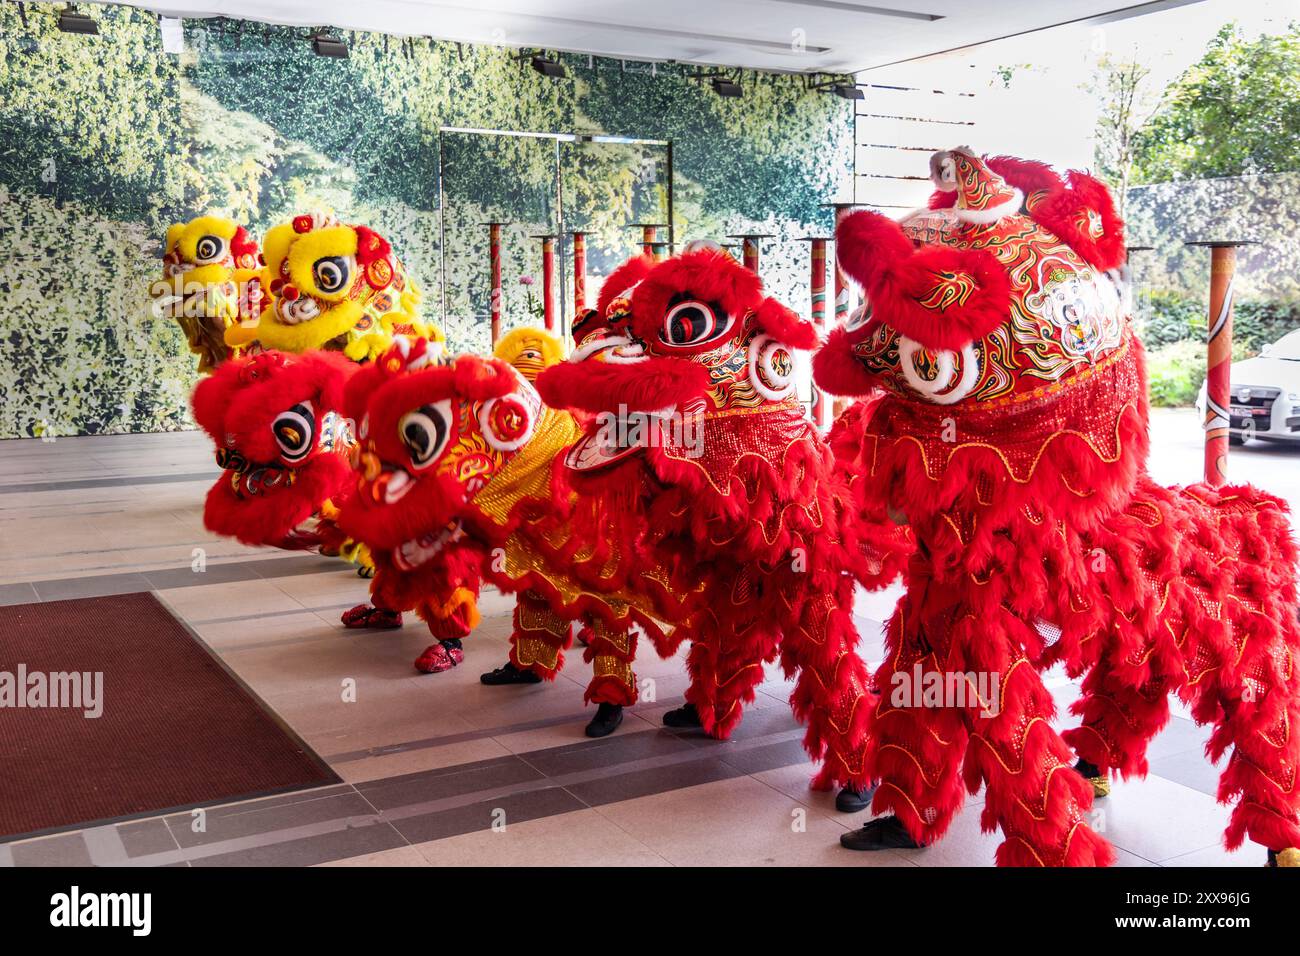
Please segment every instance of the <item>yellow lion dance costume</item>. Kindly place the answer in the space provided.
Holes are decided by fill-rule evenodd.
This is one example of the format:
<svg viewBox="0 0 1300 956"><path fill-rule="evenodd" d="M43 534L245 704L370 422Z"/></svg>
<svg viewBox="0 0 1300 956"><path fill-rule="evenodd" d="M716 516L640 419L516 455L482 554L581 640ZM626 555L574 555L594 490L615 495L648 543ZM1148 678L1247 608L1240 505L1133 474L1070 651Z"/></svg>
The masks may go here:
<svg viewBox="0 0 1300 956"><path fill-rule="evenodd" d="M337 351L358 362L376 358L392 344L393 335L426 336L439 343L445 340L439 328L418 320L419 291L386 239L367 227L343 224L329 214L298 215L292 221L272 228L265 237L265 264L261 281L270 298L257 323L244 323L226 328L225 343L232 348L246 347L255 341L263 348L299 354L314 349Z"/></svg>
<svg viewBox="0 0 1300 956"><path fill-rule="evenodd" d="M222 217L207 215L168 227L163 258L163 279L151 286L154 315L175 319L185 334L191 352L198 356L198 372L207 373L231 356L242 343L227 342L227 331L251 324L255 326L263 304L261 272L262 262L258 244L243 226Z"/></svg>

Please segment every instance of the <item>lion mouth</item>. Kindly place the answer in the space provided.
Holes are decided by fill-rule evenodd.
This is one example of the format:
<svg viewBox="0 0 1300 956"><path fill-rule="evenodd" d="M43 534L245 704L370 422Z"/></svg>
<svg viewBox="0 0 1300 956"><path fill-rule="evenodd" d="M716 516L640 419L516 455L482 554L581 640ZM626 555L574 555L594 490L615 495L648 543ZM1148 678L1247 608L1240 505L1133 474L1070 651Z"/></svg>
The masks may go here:
<svg viewBox="0 0 1300 956"><path fill-rule="evenodd" d="M288 325L294 325L311 321L319 317L323 313L319 304L314 298L308 296L301 296L293 300L281 299L277 300L275 311L276 318L282 323Z"/></svg>
<svg viewBox="0 0 1300 956"><path fill-rule="evenodd" d="M296 470L277 466L254 465L229 470L229 480L232 491L237 498L243 499L261 497L290 487L296 482Z"/></svg>
<svg viewBox="0 0 1300 956"><path fill-rule="evenodd" d="M671 405L654 411L631 411L624 409L617 413L599 412L596 426L571 447L565 458L565 465L575 471L590 471L606 467L635 455L647 448L658 446L660 438L672 425L677 412L677 405Z"/></svg>
<svg viewBox="0 0 1300 956"><path fill-rule="evenodd" d="M211 318L227 313L237 294L232 282L206 284L195 287L187 287L180 291L155 297L152 307L154 315L160 318Z"/></svg>
<svg viewBox="0 0 1300 956"><path fill-rule="evenodd" d="M394 563L401 571L408 572L426 564L439 554L446 546L459 540L465 535L461 522L457 520L437 532L423 535L405 542L393 550L392 555Z"/></svg>
<svg viewBox="0 0 1300 956"><path fill-rule="evenodd" d="M613 364L632 364L645 361L647 356L643 345L629 336L615 335L607 335L581 345L573 352L568 361L575 364L589 360L601 361Z"/></svg>

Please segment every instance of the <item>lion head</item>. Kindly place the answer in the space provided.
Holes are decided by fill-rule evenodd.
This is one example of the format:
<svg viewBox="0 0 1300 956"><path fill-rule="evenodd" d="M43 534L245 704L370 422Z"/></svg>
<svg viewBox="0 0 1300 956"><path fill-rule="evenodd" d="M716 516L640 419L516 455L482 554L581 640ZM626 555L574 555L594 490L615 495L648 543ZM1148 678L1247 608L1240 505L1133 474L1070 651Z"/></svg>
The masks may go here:
<svg viewBox="0 0 1300 956"><path fill-rule="evenodd" d="M324 502L347 492L353 483L348 455L352 439L350 426L341 413L345 384L358 366L338 355L321 352L295 355L272 351L228 361L196 387L192 401L196 421L213 439L222 474L207 495L204 518L208 530L254 545L301 547L312 545L310 535L299 534L299 527L321 511Z"/></svg>
<svg viewBox="0 0 1300 956"><path fill-rule="evenodd" d="M262 260L257 243L244 227L224 218L208 215L169 227L163 257L163 279L151 287L154 314L176 319L184 331L191 350L198 355L200 372L206 372L228 357L232 346L224 341L225 330L256 319L262 308L261 272Z"/></svg>
<svg viewBox="0 0 1300 956"><path fill-rule="evenodd" d="M981 515L985 530L998 526L997 513L1030 508L1037 522L1053 516L1084 522L1124 500L1146 459L1146 388L1140 345L1132 332L1123 264L1123 231L1105 188L1081 173L1063 179L1041 164L1005 159L985 161L962 148L935 154L931 167L941 194L931 209L898 223L866 210L847 217L836 232L840 265L863 289L865 304L844 327L834 331L814 362L816 382L833 395L884 394L861 435L871 484L899 511L918 517Z"/></svg>
<svg viewBox="0 0 1300 956"><path fill-rule="evenodd" d="M376 357L391 344L393 335L422 335L441 339L441 333L417 319L420 294L387 240L369 227L343 224L330 215L302 215L269 231L266 238L266 264L261 278L270 298L257 323L229 330L226 342L240 345L255 340L268 349L298 353L320 348L341 351L356 362Z"/></svg>
<svg viewBox="0 0 1300 956"><path fill-rule="evenodd" d="M544 372L537 384L549 404L597 413L596 423L568 457L569 466L579 471L598 469L631 456L644 455L654 469L666 460L705 451L711 433L718 438L725 419L780 408L801 416L794 374L794 352L813 348L817 340L814 328L774 299L764 295L760 278L713 244L697 244L681 254L658 262L644 255L622 265L605 281L595 314L587 314L579 326L577 347L568 360Z"/></svg>
<svg viewBox="0 0 1300 956"><path fill-rule="evenodd" d="M379 360L360 370L347 387L346 408L359 424L353 464L359 475L357 490L340 520L345 531L377 550L390 550L399 570L410 571L424 564L461 535L461 521L476 513L481 497L526 449L545 410L535 390L517 371L503 361L464 354L451 359L427 341L399 338Z"/></svg>

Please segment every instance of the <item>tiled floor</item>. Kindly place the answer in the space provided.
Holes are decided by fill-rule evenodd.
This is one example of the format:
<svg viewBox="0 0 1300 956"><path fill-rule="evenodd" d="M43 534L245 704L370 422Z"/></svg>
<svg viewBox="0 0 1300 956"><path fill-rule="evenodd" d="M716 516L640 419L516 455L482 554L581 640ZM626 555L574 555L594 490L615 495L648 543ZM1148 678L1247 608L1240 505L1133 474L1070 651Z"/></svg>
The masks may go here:
<svg viewBox="0 0 1300 956"><path fill-rule="evenodd" d="M555 685L485 689L476 677L505 659L509 602L497 595L484 598L489 617L466 643L466 663L447 675L419 676L410 663L429 641L415 620L399 632L357 633L342 630L337 615L366 597L367 584L335 560L249 549L205 534L199 517L203 495L215 474L206 440L195 433L0 442L0 605L152 589L346 781L322 789L0 845L0 865L153 865L306 864L407 866L485 864L689 865L693 864L895 866L990 865L999 838L979 832L977 794L941 844L923 851L857 854L839 849L837 837L864 819L835 812L832 795L808 790L812 770L800 748L801 731L785 703L790 687L773 673L732 740L724 743L662 728L660 715L678 703L686 683L681 660L642 659L637 670L653 688L612 738L587 741L582 692L590 672L576 653ZM1213 798L1216 775L1200 752L1206 734L1179 716L1151 748L1152 776L1116 786L1097 819L1125 865L1258 865L1258 848L1227 855L1218 844L1227 813ZM857 608L865 655L875 664L881 656L879 625L896 595L863 596ZM1078 689L1062 676L1048 678L1063 710ZM344 702L345 680L355 681L356 702Z"/></svg>

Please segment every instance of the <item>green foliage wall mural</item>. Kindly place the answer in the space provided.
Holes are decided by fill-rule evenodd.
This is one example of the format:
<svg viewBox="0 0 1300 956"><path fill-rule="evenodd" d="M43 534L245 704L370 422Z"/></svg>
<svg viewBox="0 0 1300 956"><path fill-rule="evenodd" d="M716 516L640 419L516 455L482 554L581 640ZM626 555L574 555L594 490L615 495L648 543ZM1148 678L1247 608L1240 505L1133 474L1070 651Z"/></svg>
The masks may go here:
<svg viewBox="0 0 1300 956"><path fill-rule="evenodd" d="M540 289L540 232L579 228L589 231L590 297L607 272L640 245L629 223L667 215L669 174L666 146L443 132L447 127L517 133L586 134L672 142L672 206L676 239L716 238L742 231L771 232L762 271L771 290L797 309L807 308L807 245L793 240L830 228L822 203L849 193L853 111L844 101L805 90L801 77L745 73L745 98L727 101L687 78L688 68L565 55L566 79L538 76L510 49L349 33L348 60L315 57L303 31L221 19L185 21L185 53L164 54L155 15L128 7L95 6L99 37L60 34L54 5L28 4L25 25L14 4L3 4L0 18L0 437L191 428L186 399L194 381L193 362L174 323L150 316L146 289L157 273L160 239L168 224L209 210L244 223L257 234L298 212L324 208L386 234L425 292L425 315L443 321L453 349L487 349L487 219L508 219L504 262L506 325L530 323L529 296Z"/></svg>

